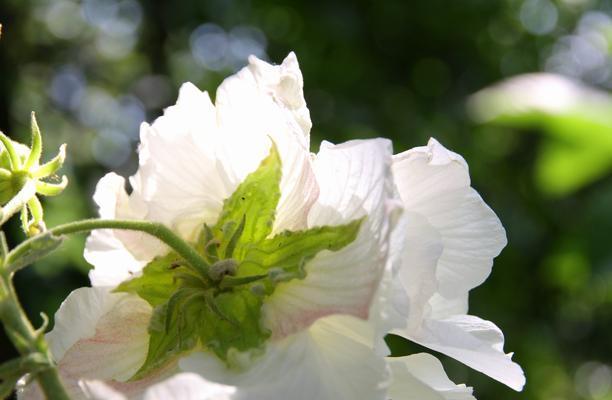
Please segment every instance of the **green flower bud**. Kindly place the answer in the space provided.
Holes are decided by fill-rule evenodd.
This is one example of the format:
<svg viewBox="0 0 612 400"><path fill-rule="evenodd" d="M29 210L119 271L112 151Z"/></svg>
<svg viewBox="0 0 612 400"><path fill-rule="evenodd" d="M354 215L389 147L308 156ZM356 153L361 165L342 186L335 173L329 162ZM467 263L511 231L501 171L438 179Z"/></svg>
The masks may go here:
<svg viewBox="0 0 612 400"><path fill-rule="evenodd" d="M16 142L0 131L0 142L2 146L0 150L0 205L11 209L8 215L2 215L2 223L20 209L13 209L18 195L28 184L35 187L35 195L30 198L31 194L20 203L21 209L21 218L24 231L30 236L37 234L45 230L42 206L36 195L53 196L60 194L68 184L67 176L62 176L60 180L55 174L62 166L65 160L65 144L61 146L57 155L47 163L41 164L40 160L43 147L42 136L34 114L32 112L31 121L31 148ZM47 178L51 178L52 182L43 181Z"/></svg>

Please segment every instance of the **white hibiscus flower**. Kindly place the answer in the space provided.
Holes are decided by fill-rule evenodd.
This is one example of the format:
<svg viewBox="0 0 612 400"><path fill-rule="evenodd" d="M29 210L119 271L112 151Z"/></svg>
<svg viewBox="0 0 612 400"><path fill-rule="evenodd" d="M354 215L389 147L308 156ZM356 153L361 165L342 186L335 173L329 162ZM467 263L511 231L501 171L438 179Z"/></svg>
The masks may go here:
<svg viewBox="0 0 612 400"><path fill-rule="evenodd" d="M427 146L415 148L393 156L393 172L404 210L399 226L405 227L394 230L393 245L397 254L392 273L392 301L387 302L387 312L391 316L393 332L427 347L452 357L520 392L525 383L523 371L503 350L504 338L500 329L492 323L468 314L468 292L483 282L491 272L493 260L506 244L505 232L498 218L471 186L467 163L461 156L446 149L432 138Z"/></svg>
<svg viewBox="0 0 612 400"><path fill-rule="evenodd" d="M151 220L165 224L193 246L209 264L206 270L195 269L156 239L133 231L104 230L94 232L88 240L84 256L94 267L89 276L94 287L78 289L67 298L56 315L56 327L47 337L61 374L73 398L132 399L340 399L473 399L470 388L450 382L437 359L424 353L391 359L380 335L386 326L434 349L435 334L425 330L429 321L446 323L449 316L429 311L439 304L454 305L478 281L470 268L480 269L482 256L488 269L494 253L467 259L451 230L449 241L443 241L447 226L437 224L434 214L412 207L402 182L402 157L393 159L390 142L383 139L353 141L338 145L324 142L316 155L309 153L310 120L302 92L302 76L293 53L278 67L251 57L248 66L219 86L214 106L207 93L185 83L175 104L151 125L141 126L140 167L130 181L132 192L127 194L124 179L112 173L100 180L94 197L103 218ZM453 296L442 290L454 278L465 287ZM25 398L36 398L40 393L31 385L20 394ZM426 270L430 249L439 256ZM458 253L461 270L451 264ZM408 212L400 218L402 201Z"/></svg>

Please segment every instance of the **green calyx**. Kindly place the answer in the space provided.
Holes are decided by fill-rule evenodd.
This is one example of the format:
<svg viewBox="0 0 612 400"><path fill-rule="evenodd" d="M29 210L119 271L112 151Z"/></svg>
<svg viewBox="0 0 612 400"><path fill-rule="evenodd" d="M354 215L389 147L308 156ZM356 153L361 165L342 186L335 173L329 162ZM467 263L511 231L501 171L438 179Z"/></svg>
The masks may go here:
<svg viewBox="0 0 612 400"><path fill-rule="evenodd" d="M68 181L64 175L59 181L55 174L62 166L65 160L65 145L61 146L57 155L47 163L41 164L40 160L43 146L41 133L33 112L31 118L31 147L15 142L0 131L0 206L9 208L13 212L12 208L16 205L15 200L29 183L33 188L32 195L25 199L18 199L25 204L21 208L21 214L23 229L30 236L34 235L45 229L44 227L42 206L35 195L54 196L59 194L66 188ZM54 182L42 181L48 178Z"/></svg>
<svg viewBox="0 0 612 400"><path fill-rule="evenodd" d="M287 231L271 236L277 207L280 197L281 161L274 143L269 154L224 203L219 219L214 226L204 225L194 246L209 265L205 273L191 268L174 253L155 259L144 268L141 276L122 283L115 291L137 294L155 308L149 326L150 339L148 353L144 363L132 379L139 379L181 355L194 350L211 351L231 367L234 353L261 350L271 333L262 325L262 307L279 283L304 278L308 272L308 262L323 250L337 251L354 241L359 231L362 219L338 226L324 226L296 232Z"/></svg>

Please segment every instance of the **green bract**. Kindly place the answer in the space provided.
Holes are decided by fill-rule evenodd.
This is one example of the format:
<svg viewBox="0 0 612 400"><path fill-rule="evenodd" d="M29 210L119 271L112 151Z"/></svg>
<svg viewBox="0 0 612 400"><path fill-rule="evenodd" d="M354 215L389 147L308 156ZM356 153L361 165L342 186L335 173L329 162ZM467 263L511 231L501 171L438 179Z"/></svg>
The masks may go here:
<svg viewBox="0 0 612 400"><path fill-rule="evenodd" d="M144 268L141 276L121 284L115 291L135 293L155 307L149 327L150 338L146 361L132 379L138 379L183 353L196 349L211 351L231 366L232 353L261 349L271 333L262 325L262 308L267 296L272 295L278 283L295 279L303 279L307 273L307 262L324 250L337 251L350 243L356 238L362 219L341 226L324 226L296 232L285 231L271 237L276 208L280 199L281 161L274 143L269 154L224 203L219 219L214 226L204 225L194 246L209 264L207 273L191 268L180 257L173 253L155 259Z"/></svg>
<svg viewBox="0 0 612 400"><path fill-rule="evenodd" d="M65 158L65 144L61 146L57 155L47 163L41 164L40 161L42 153L42 136L33 112L31 118L31 127L32 143L30 148L14 141L0 131L0 185L0 204L6 211L0 218L3 223L16 211L21 211L22 227L29 236L34 235L44 230L43 209L41 204L36 195L55 196L61 193L66 187L68 183L66 176L62 176L61 181L53 183L43 180L48 179L57 181L56 173L63 165Z"/></svg>

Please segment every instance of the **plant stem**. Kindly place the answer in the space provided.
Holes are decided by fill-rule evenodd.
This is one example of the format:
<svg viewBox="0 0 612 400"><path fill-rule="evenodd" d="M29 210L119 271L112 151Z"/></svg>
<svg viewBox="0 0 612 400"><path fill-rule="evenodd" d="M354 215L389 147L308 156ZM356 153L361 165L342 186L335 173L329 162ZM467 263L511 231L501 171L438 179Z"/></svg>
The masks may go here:
<svg viewBox="0 0 612 400"><path fill-rule="evenodd" d="M6 271L2 271L0 282L0 317L4 325L7 334L19 352L23 356L37 353L42 354L46 359L48 363L48 367L34 375L47 399L56 400L68 400L70 399L56 369L50 352L41 332L37 332L32 326L28 319L17 298L10 276Z"/></svg>
<svg viewBox="0 0 612 400"><path fill-rule="evenodd" d="M19 258L37 250L40 245L39 240L48 240L48 235L59 236L75 233L87 232L98 229L114 229L140 231L155 237L165 243L184 259L188 264L204 277L208 277L209 265L197 251L163 224L145 221L133 220L118 220L88 219L60 225L48 230L44 234L35 236L23 242L7 254L4 263L4 267L0 272L0 317L8 335L21 355L27 355L37 353L43 354L48 361L49 367L39 372L35 376L47 398L54 400L69 400L68 396L53 362L52 356L42 334L33 328L19 302L12 284L12 277L15 271L11 267Z"/></svg>
<svg viewBox="0 0 612 400"><path fill-rule="evenodd" d="M209 266L202 256L192 247L163 224L146 221L136 220L116 220L94 219L88 219L67 223L50 229L45 233L58 236L75 233L87 232L98 229L113 229L139 231L144 232L155 237L166 244L182 257L198 273L204 276L208 276ZM10 267L12 261L17 259L29 251L35 243L38 237L36 236L25 241L12 250L7 257L7 265Z"/></svg>

